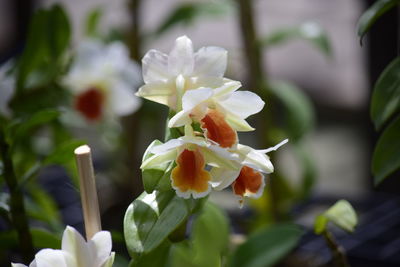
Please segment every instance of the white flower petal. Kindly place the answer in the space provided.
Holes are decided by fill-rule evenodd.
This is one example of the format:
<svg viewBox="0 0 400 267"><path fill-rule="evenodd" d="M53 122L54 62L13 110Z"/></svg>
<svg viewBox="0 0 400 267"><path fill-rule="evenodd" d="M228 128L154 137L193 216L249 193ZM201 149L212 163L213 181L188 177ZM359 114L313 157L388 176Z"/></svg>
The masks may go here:
<svg viewBox="0 0 400 267"><path fill-rule="evenodd" d="M186 36L182 36L176 39L175 44L169 55L168 60L168 69L169 73L175 76L181 74L186 76L190 75L193 71L194 67L194 55L192 41Z"/></svg>
<svg viewBox="0 0 400 267"><path fill-rule="evenodd" d="M72 254L78 263L82 264L82 266L89 266L92 259L94 255L91 254L91 252L88 247L86 242L79 232L74 229L73 227L67 226L65 230L64 231L62 239L62 250ZM39 263L38 261L38 265L40 266Z"/></svg>
<svg viewBox="0 0 400 267"><path fill-rule="evenodd" d="M266 154L260 152L248 146L242 145L239 144L237 147L240 158L240 163L243 165L248 166L258 171L266 173L271 173L275 170L269 158Z"/></svg>
<svg viewBox="0 0 400 267"><path fill-rule="evenodd" d="M115 114L119 116L123 116L131 114L139 108L141 103L140 99L134 95L133 89L128 85L124 83L116 83L113 88L110 96L110 100L111 108Z"/></svg>
<svg viewBox="0 0 400 267"><path fill-rule="evenodd" d="M252 131L256 129L252 127L247 123L247 121L246 120L238 117L231 114L227 113L225 117L226 122L234 129L237 131L247 132L248 131Z"/></svg>
<svg viewBox="0 0 400 267"><path fill-rule="evenodd" d="M169 128L178 127L188 124L191 124L192 122L192 121L189 115L189 112L184 112L186 111L182 110L176 114L169 120L168 125Z"/></svg>
<svg viewBox="0 0 400 267"><path fill-rule="evenodd" d="M220 98L219 100L227 99L225 98L230 95L228 94L231 93L239 89L242 85L239 81L227 80L228 81L224 81L223 85L219 86L219 87L214 89L214 94L216 98Z"/></svg>
<svg viewBox="0 0 400 267"><path fill-rule="evenodd" d="M26 265L18 263L11 263L11 266L14 267L28 267Z"/></svg>
<svg viewBox="0 0 400 267"><path fill-rule="evenodd" d="M151 50L146 53L142 60L143 78L145 83L159 82L162 81L166 82L170 76L168 72L168 56L160 51L155 50Z"/></svg>
<svg viewBox="0 0 400 267"><path fill-rule="evenodd" d="M207 76L222 77L225 72L227 64L227 51L224 49L219 47L215 47L209 46L211 47L202 47L199 51L195 53L194 58L195 62L193 74L195 76Z"/></svg>
<svg viewBox="0 0 400 267"><path fill-rule="evenodd" d="M177 156L177 150L171 150L162 154L156 154L144 161L140 167L142 169L155 169L161 165L171 161L175 160Z"/></svg>
<svg viewBox="0 0 400 267"><path fill-rule="evenodd" d="M150 149L150 153L158 155L161 154L163 154L180 146L184 143L183 142L181 139L172 139L163 144L154 146Z"/></svg>
<svg viewBox="0 0 400 267"><path fill-rule="evenodd" d="M68 266L66 262L64 257L64 253L62 250L46 249L41 249L35 256L36 265L40 267L55 267L53 266L62 267L70 267L72 266ZM87 265L82 265L85 266L89 266Z"/></svg>
<svg viewBox="0 0 400 267"><path fill-rule="evenodd" d="M203 102L204 102L212 97L213 93L213 89L209 88L200 88L198 89L190 90L185 92L182 99L182 106L184 111L190 111L193 109L198 105Z"/></svg>
<svg viewBox="0 0 400 267"><path fill-rule="evenodd" d="M211 178L212 176L211 184L214 189L219 191L222 190L232 184L239 174L241 169L239 167L238 170L231 170L223 168L219 168L213 167L210 172Z"/></svg>
<svg viewBox="0 0 400 267"><path fill-rule="evenodd" d="M170 106L171 104L172 99L175 93L175 84L174 84L170 82L166 83L152 83L141 86L136 94L136 95L155 102L165 105Z"/></svg>
<svg viewBox="0 0 400 267"><path fill-rule="evenodd" d="M261 111L265 104L259 96L249 91L236 91L231 94L228 98L219 102L219 104L226 110L238 117L244 119L251 115L252 115Z"/></svg>
<svg viewBox="0 0 400 267"><path fill-rule="evenodd" d="M110 256L108 257L106 261L101 267L112 267L114 260L115 256L115 252L112 252Z"/></svg>
<svg viewBox="0 0 400 267"><path fill-rule="evenodd" d="M216 145L210 145L206 148L201 146L201 150L203 155L205 159L206 164L210 166L229 169L234 170L240 169L240 165L239 167L235 162L236 158L235 159L234 154L228 152L227 150L220 147Z"/></svg>
<svg viewBox="0 0 400 267"><path fill-rule="evenodd" d="M275 151L285 144L289 142L288 141L290 140L286 139L282 141L273 147L271 147L267 149L261 150L257 150L261 153L266 153L264 154L271 152L271 151Z"/></svg>
<svg viewBox="0 0 400 267"><path fill-rule="evenodd" d="M101 232L96 233L88 243L89 249L91 250L91 254L94 255L93 262L93 266L102 266L107 260L110 257L111 253L112 245L112 241L110 232L106 231L99 231Z"/></svg>

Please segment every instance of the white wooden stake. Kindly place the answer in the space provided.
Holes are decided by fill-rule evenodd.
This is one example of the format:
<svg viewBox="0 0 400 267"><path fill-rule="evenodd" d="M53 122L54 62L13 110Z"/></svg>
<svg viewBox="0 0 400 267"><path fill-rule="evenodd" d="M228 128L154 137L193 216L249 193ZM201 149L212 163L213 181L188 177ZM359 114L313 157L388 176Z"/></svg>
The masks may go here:
<svg viewBox="0 0 400 267"><path fill-rule="evenodd" d="M98 201L95 179L90 147L86 145L82 145L74 150L75 156L78 169L80 186L81 199L83 211L86 236L87 240L90 240L97 232L101 231L101 224Z"/></svg>

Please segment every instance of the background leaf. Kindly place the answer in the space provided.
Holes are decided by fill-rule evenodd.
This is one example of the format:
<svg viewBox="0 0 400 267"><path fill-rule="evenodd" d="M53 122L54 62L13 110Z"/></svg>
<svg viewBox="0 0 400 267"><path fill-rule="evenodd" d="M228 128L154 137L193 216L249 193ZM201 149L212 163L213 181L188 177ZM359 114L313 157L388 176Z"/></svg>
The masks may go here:
<svg viewBox="0 0 400 267"><path fill-rule="evenodd" d="M310 132L314 125L314 111L312 103L306 95L299 88L292 84L279 81L281 82L273 82L269 85L269 89L273 94L284 106L286 114L286 123L285 127L291 141L299 141L306 133Z"/></svg>
<svg viewBox="0 0 400 267"><path fill-rule="evenodd" d="M400 148L400 116L398 116L383 132L379 138L374 151L372 161L372 172L374 176L374 180L375 186L381 182L390 174L396 170L400 168L400 154L399 156Z"/></svg>
<svg viewBox="0 0 400 267"><path fill-rule="evenodd" d="M320 26L320 25L314 22L306 22L299 25L300 26L289 27L277 30L271 33L260 41L261 45L269 47L283 44L294 39L303 39L309 42L317 48L324 54L327 56L332 56L332 49L328 37L326 33Z"/></svg>
<svg viewBox="0 0 400 267"><path fill-rule="evenodd" d="M229 6L226 2L222 1L218 3L216 2L212 3L192 2L190 3L186 2L179 5L172 11L160 25L156 31L154 35L157 36L162 34L174 27L181 24L186 25L192 23L196 19L200 17L206 16L213 17L222 15L226 13Z"/></svg>
<svg viewBox="0 0 400 267"><path fill-rule="evenodd" d="M360 41L361 41L363 37L368 31L375 22L378 19L384 14L395 6L400 3L400 0L377 0L374 4L365 11L361 17L358 22L357 29L358 27L358 36L360 37Z"/></svg>
<svg viewBox="0 0 400 267"><path fill-rule="evenodd" d="M340 228L349 232L353 232L355 227L358 222L357 216L353 208L350 203L346 200L338 200L335 204L322 214L317 217L314 226L314 230L316 234L320 234L325 231L328 221L332 222Z"/></svg>
<svg viewBox="0 0 400 267"><path fill-rule="evenodd" d="M98 36L98 25L103 14L103 10L100 8L95 8L89 12L86 18L85 28L85 32L87 36L95 37Z"/></svg>
<svg viewBox="0 0 400 267"><path fill-rule="evenodd" d="M371 106L371 116L376 128L376 129L380 129L388 120L395 112L400 110L400 57L397 57L387 66L380 76L375 85L372 97Z"/></svg>
<svg viewBox="0 0 400 267"><path fill-rule="evenodd" d="M279 224L268 227L249 237L247 241L238 247L233 256L230 263L229 267L265 267L272 266L275 264L290 252L298 243L303 232L299 227L293 224L288 223L286 224Z"/></svg>

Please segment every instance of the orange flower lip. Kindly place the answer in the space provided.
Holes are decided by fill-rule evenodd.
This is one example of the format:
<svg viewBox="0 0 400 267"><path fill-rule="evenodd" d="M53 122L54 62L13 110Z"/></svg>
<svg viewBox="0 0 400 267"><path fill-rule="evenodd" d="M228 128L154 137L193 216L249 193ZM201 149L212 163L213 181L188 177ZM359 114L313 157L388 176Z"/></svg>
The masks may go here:
<svg viewBox="0 0 400 267"><path fill-rule="evenodd" d="M187 197L189 197L191 192L194 197L201 195L209 191L209 182L211 178L209 173L204 169L205 165L205 161L203 156L199 150L197 149L193 151L192 150L184 149L179 155L176 161L177 165L173 170L171 175L172 183L173 187L178 191L183 193Z"/></svg>
<svg viewBox="0 0 400 267"><path fill-rule="evenodd" d="M237 136L235 130L226 122L222 113L214 109L210 109L201 121L201 125L203 129L205 129L206 134L207 138L219 144L221 147L226 148L232 147L233 145L237 143Z"/></svg>
<svg viewBox="0 0 400 267"><path fill-rule="evenodd" d="M98 89L94 87L92 87L87 90L81 94L77 96L76 100L75 101L75 108L81 113L89 120L93 120L92 121L100 119L102 115L103 111L103 105L105 101L105 98L103 93Z"/></svg>
<svg viewBox="0 0 400 267"><path fill-rule="evenodd" d="M263 176L261 173L249 167L245 166L243 166L241 170L239 175L232 185L234 193L239 196L243 197L246 195L258 195L258 193L262 190L264 185Z"/></svg>

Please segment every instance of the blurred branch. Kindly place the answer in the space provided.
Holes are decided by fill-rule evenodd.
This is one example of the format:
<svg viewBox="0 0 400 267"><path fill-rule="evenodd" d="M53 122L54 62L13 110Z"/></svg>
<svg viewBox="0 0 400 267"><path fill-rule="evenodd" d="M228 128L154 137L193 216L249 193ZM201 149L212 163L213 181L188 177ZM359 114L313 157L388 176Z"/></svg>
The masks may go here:
<svg viewBox="0 0 400 267"><path fill-rule="evenodd" d="M245 50L245 55L247 62L248 77L247 78L248 86L252 91L256 91L263 99L269 98L268 80L266 75L264 75L266 72L262 63L262 51L258 41L258 36L255 28L253 6L253 0L237 0L240 20L240 29L241 27L243 45ZM272 107L270 102L268 110L264 109L262 113L262 118L259 120L257 129L260 129L261 138L263 147L269 147L273 145L273 142L267 133L267 129L272 130L271 124L273 120L271 114ZM270 195L271 205L267 205L272 209L270 211L275 222L280 220L280 215L278 201L279 198L274 179L270 177L268 189Z"/></svg>
<svg viewBox="0 0 400 267"><path fill-rule="evenodd" d="M336 241L332 234L327 230L326 230L322 232L322 234L328 246L332 252L334 261L336 262L337 266L344 267L350 267L343 249Z"/></svg>
<svg viewBox="0 0 400 267"><path fill-rule="evenodd" d="M24 262L28 263L32 260L34 256L34 252L31 234L29 230L28 219L27 217L23 199L23 195L21 189L18 185L17 179L14 170L14 168L10 153L10 148L6 141L4 130L4 127L0 129L0 153L3 164L3 175L8 188L10 192L10 210L12 223L16 230L18 234L18 239Z"/></svg>

